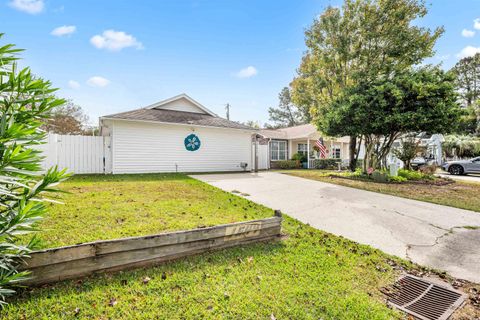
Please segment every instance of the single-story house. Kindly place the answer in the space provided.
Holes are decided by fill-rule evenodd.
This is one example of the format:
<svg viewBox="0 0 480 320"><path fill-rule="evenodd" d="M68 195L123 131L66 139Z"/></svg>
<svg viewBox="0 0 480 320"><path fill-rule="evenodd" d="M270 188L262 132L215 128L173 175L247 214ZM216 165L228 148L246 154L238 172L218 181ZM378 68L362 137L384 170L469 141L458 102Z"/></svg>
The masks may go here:
<svg viewBox="0 0 480 320"><path fill-rule="evenodd" d="M296 126L278 129L264 129L259 131L258 135L261 137L260 142L260 146L259 158L267 158L267 161L260 161L261 165L268 167L259 169L275 168L275 162L283 160L291 159L296 152L305 155L309 155L308 167L313 168L313 160L322 158L320 153L314 149L315 144L322 136L315 126L311 124L305 124ZM323 143L327 150L326 158L340 159L347 163L349 157L349 137L332 138L330 137L323 137Z"/></svg>
<svg viewBox="0 0 480 320"><path fill-rule="evenodd" d="M101 134L106 137L109 151L104 160L107 173L119 174L126 173L176 172L240 171L252 169L252 135L257 131L248 126L219 117L214 113L201 104L185 94L181 94L140 109L100 117Z"/></svg>

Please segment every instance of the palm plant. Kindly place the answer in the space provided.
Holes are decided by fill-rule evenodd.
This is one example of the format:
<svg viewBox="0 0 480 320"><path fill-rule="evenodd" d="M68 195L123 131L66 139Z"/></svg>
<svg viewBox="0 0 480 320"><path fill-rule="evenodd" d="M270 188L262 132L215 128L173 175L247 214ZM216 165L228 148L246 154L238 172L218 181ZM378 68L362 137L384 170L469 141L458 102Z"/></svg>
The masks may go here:
<svg viewBox="0 0 480 320"><path fill-rule="evenodd" d="M59 171L55 168L42 172L41 163L42 159L41 152L35 147L43 142L46 134L39 128L48 117L52 109L63 104L64 100L56 98L53 94L56 89L51 88L50 82L34 77L28 68L18 70L16 63L20 50L9 44L0 47L0 202L0 306L6 305L5 298L15 293L14 288L20 285L21 281L28 277L28 272L19 270L24 259L34 247L36 242L34 237L27 244L21 244L19 236L36 231L37 222L42 218L46 211L44 194L57 191L55 185L67 177L65 170Z"/></svg>

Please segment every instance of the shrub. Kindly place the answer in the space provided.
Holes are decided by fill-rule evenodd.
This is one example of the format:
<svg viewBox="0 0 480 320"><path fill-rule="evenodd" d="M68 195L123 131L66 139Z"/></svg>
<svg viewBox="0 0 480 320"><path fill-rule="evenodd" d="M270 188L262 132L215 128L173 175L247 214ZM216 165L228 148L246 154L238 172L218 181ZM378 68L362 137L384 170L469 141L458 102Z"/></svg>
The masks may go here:
<svg viewBox="0 0 480 320"><path fill-rule="evenodd" d="M393 149L392 152L395 156L396 157L402 161L407 169L411 169L411 162L415 157L417 153L419 150L419 145L420 141L416 141L415 139L416 138L411 136L404 139L401 139L401 147Z"/></svg>
<svg viewBox="0 0 480 320"><path fill-rule="evenodd" d="M18 236L36 231L36 224L46 211L43 196L45 192L57 191L52 187L66 177L65 171L49 170L41 175L41 153L34 148L44 140L46 134L40 128L48 118L53 108L63 104L64 100L55 98L50 83L41 79L37 79L33 76L28 68L18 71L16 64L17 59L15 55L19 50L15 49L13 45L0 46L0 108L1 112L0 149L0 188L1 192L0 209L0 306L4 306L6 296L16 293L13 289L19 282L27 277L28 272L18 270L23 258L27 257L36 243L35 238L26 245L20 245Z"/></svg>
<svg viewBox="0 0 480 320"><path fill-rule="evenodd" d="M313 168L318 169L337 169L338 167L338 163L342 163L340 159L315 159L312 164Z"/></svg>
<svg viewBox="0 0 480 320"><path fill-rule="evenodd" d="M278 161L276 162L276 166L281 169L295 169L300 168L300 162L295 160L281 160L283 161Z"/></svg>
<svg viewBox="0 0 480 320"><path fill-rule="evenodd" d="M307 156L299 153L295 153L292 157L291 161L292 160L293 160L301 162L306 162L307 160Z"/></svg>
<svg viewBox="0 0 480 320"><path fill-rule="evenodd" d="M433 165L426 165L428 166L423 166L419 168L419 171L425 175L428 176L432 176L436 171L437 170L437 166Z"/></svg>
<svg viewBox="0 0 480 320"><path fill-rule="evenodd" d="M364 175L363 171L361 167L359 167L355 169L356 170L349 175L353 176L362 176Z"/></svg>
<svg viewBox="0 0 480 320"><path fill-rule="evenodd" d="M372 179L377 182L388 182L389 178L387 174L387 173L379 171L374 171L372 174Z"/></svg>
<svg viewBox="0 0 480 320"><path fill-rule="evenodd" d="M389 181L393 182L402 183L400 182L405 182L408 180L404 177L400 176L390 176L388 177Z"/></svg>
<svg viewBox="0 0 480 320"><path fill-rule="evenodd" d="M422 179L423 175L422 173L418 171L414 171L405 169L399 169L398 172L398 176L402 177L408 180L418 180Z"/></svg>
<svg viewBox="0 0 480 320"><path fill-rule="evenodd" d="M356 169L363 169L363 164L364 160L362 159L357 159L356 165Z"/></svg>
<svg viewBox="0 0 480 320"><path fill-rule="evenodd" d="M400 176L407 179L408 180L413 180L411 181L426 179L431 179L431 176L430 176L419 171L415 171L403 169L399 169L398 172L398 176Z"/></svg>
<svg viewBox="0 0 480 320"><path fill-rule="evenodd" d="M480 138L472 136L466 135L446 135L445 140L442 144L443 149L447 157L459 156L460 157L474 157L480 155Z"/></svg>

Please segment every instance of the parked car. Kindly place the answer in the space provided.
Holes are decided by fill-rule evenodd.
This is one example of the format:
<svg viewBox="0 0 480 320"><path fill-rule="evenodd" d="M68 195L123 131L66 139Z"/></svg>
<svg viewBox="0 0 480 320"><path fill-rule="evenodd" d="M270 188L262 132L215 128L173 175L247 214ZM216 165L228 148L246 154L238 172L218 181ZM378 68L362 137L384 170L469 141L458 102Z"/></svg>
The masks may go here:
<svg viewBox="0 0 480 320"><path fill-rule="evenodd" d="M442 169L449 172L450 174L455 175L461 175L471 173L480 173L480 157L477 157L472 159L466 160L455 161L447 162L442 165Z"/></svg>
<svg viewBox="0 0 480 320"><path fill-rule="evenodd" d="M435 163L435 159L432 157L426 157L420 156L422 157L416 157L411 161L411 165L414 170L416 170L426 165L434 165Z"/></svg>
<svg viewBox="0 0 480 320"><path fill-rule="evenodd" d="M423 157L417 157L413 159L410 164L412 168L416 170L421 167L427 164L427 160Z"/></svg>

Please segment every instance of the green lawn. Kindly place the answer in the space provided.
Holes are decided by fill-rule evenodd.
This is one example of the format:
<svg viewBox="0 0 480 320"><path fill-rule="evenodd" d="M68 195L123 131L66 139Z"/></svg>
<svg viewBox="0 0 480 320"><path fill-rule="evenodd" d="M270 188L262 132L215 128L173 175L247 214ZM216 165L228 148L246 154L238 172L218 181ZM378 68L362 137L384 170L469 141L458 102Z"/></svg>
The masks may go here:
<svg viewBox="0 0 480 320"><path fill-rule="evenodd" d="M470 183L456 180L454 183L441 186L435 186L426 184L404 183L381 183L356 179L351 179L339 178L331 175L338 175L338 172L329 170L291 170L287 171L282 171L283 173L301 177L344 186L397 196L412 199L434 203L464 209L480 212L480 183Z"/></svg>
<svg viewBox="0 0 480 320"><path fill-rule="evenodd" d="M99 319L273 319L272 315L277 319L392 319L402 317L399 313L386 307L379 288L392 283L398 275L391 262L410 265L376 250L317 230L286 216L283 225L284 239L275 242L255 244L187 258L152 268L93 276L80 280L65 281L51 286L24 290L2 313L3 319L68 319L72 318ZM128 176L86 176L73 178L62 187L72 193L62 197L66 205L53 205L50 216L42 224L50 230L41 233L44 246L50 246L149 233L272 216L272 210L227 193L182 175L132 175Z"/></svg>
<svg viewBox="0 0 480 320"><path fill-rule="evenodd" d="M201 182L180 174L150 174L148 175L91 175L75 176L61 185L68 194L59 193L55 199L65 203L61 205L56 204L50 205L49 214L40 225L44 231L38 234L43 248L68 245L98 240L103 240L131 236L154 234L166 231L188 229L273 216L271 210L254 204L240 197L236 197Z"/></svg>

